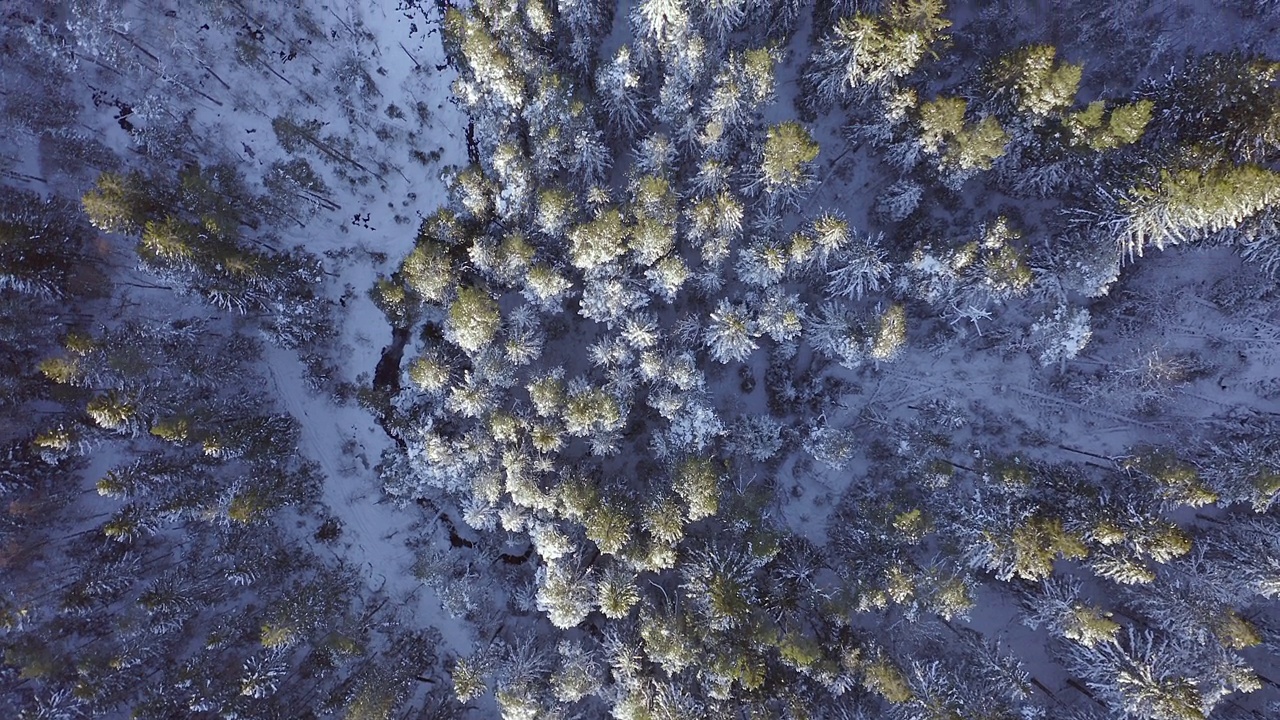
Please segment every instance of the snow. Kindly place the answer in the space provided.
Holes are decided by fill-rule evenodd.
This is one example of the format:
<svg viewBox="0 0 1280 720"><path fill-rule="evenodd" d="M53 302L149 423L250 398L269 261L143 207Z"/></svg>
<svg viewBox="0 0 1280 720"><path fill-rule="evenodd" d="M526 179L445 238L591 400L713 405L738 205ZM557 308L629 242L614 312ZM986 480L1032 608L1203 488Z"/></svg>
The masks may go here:
<svg viewBox="0 0 1280 720"><path fill-rule="evenodd" d="M391 443L367 410L357 405L338 405L326 397L311 392L304 386L303 367L293 351L269 347L264 358L277 395L289 412L303 424L302 451L324 468L323 504L342 522L343 530L335 551L349 566L361 568L370 591L383 591L400 610L405 621L438 627L451 652L460 656L469 654L475 639L468 626L450 620L441 612L438 598L414 578L411 568L417 556L404 542L422 530L422 512L416 508L399 508L384 497L372 466Z"/></svg>

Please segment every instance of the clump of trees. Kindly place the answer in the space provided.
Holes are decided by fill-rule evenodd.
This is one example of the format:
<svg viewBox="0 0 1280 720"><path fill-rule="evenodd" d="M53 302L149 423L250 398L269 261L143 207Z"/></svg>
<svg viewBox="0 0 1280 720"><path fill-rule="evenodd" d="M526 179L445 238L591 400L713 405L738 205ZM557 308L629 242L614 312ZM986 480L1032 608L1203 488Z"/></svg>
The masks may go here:
<svg viewBox="0 0 1280 720"><path fill-rule="evenodd" d="M607 3L562 3L553 14L502 1L448 10L445 43L460 74L454 90L473 122L477 153L453 175L453 200L423 221L414 251L379 288L393 322L421 338L406 368L412 383L388 408L407 453L383 462L385 488L402 501L448 495L472 531L527 537L531 567L514 573L507 607L546 617L527 625L559 653L536 654L503 627L493 645L455 663L453 689L462 702L491 692L503 716L518 717L567 706L623 717L805 707L928 717L1039 713L1031 676L1016 656L978 638L942 661L920 638L870 637L853 618L859 612L923 628L969 617L981 587L1013 583L1026 590L1027 624L1064 642L1059 658L1115 712L1165 718L1179 702L1207 713L1228 694L1255 686L1211 671L1207 644L1190 663L1123 680L1173 635L1157 613L1126 615L1091 592L1100 583L1122 588L1166 588L1194 554L1196 534L1168 518L1179 508L1202 508L1226 498L1155 454L1098 469L965 453L949 439L967 421L963 409L930 406L917 423L895 424L866 412L893 436L870 451L858 445L865 432L829 425L822 416L841 392L826 363L847 377L882 372L925 334L998 345L1055 372L1089 348L1095 332L1087 299L1104 294L1143 246L1200 242L1242 231L1273 208L1266 167L1220 159L1191 171L1196 150L1169 132L1160 94L1190 79L1127 96L1082 99L1089 64L1042 43L1004 47L977 65L951 53L952 18L941 2L815 3L813 47L803 51L797 120L778 114L780 33L755 23L793 17L793 4L648 0L633 5L621 43L605 58L594 53L609 28ZM775 468L797 450L832 469L870 466L832 515L826 548L815 547L771 517L766 498L778 489L748 482L760 467ZM845 149L820 146L822 124L837 105L848 111L847 138L890 172L863 228L842 212L807 205ZM733 394L752 392L766 354L770 417L733 417ZM985 193L1034 199L1053 211L986 208ZM502 612L499 598L454 607L471 618ZM1175 157L1174 169L1152 176L1153 157Z"/></svg>

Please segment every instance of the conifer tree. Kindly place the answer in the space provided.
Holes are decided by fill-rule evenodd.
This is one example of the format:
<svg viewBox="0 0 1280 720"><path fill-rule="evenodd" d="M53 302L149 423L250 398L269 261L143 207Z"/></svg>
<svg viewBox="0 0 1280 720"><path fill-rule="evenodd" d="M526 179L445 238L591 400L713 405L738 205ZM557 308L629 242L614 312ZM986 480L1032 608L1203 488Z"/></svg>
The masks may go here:
<svg viewBox="0 0 1280 720"><path fill-rule="evenodd" d="M565 629L577 626L588 616L594 605L593 581L588 575L574 570L567 563L572 561L545 562L538 570L537 606L557 628Z"/></svg>
<svg viewBox="0 0 1280 720"><path fill-rule="evenodd" d="M1078 647L1074 657L1075 670L1083 675L1089 685L1112 710L1145 720L1201 720L1207 717L1212 707L1180 662L1181 658L1177 648L1155 638L1151 632L1139 633L1131 630L1118 644L1104 643L1090 648Z"/></svg>
<svg viewBox="0 0 1280 720"><path fill-rule="evenodd" d="M712 459L701 457L693 457L681 463L676 469L673 481L673 488L678 496L685 502L688 508L688 520L695 521L715 515L719 510L721 477Z"/></svg>
<svg viewBox="0 0 1280 720"><path fill-rule="evenodd" d="M760 334L745 305L731 303L726 299L722 299L710 318L710 322L706 331L705 341L714 359L722 363L743 362L757 346L754 338Z"/></svg>
<svg viewBox="0 0 1280 720"><path fill-rule="evenodd" d="M99 175L94 188L85 194L82 201L86 213L95 227L106 232L137 233L145 221L155 212L157 203L144 188L148 183L140 173L135 172L125 175L114 173L103 173Z"/></svg>
<svg viewBox="0 0 1280 720"><path fill-rule="evenodd" d="M893 82L907 75L915 69L930 51L930 46L944 37L943 33L952 23L941 16L944 8L942 0L889 0L878 15L858 14L838 20L835 27L822 36L812 56L809 77L818 104L823 105L886 88Z"/></svg>
<svg viewBox="0 0 1280 720"><path fill-rule="evenodd" d="M621 46L608 64L602 64L596 74L596 90L609 121L607 127L613 130L620 139L626 140L637 136L645 124L641 103L641 80L639 71L634 62L631 47Z"/></svg>
<svg viewBox="0 0 1280 720"><path fill-rule="evenodd" d="M998 95L1011 95L1016 108L1021 112L1031 115L1036 121L1040 121L1069 107L1074 101L1083 71L1083 66L1056 61L1056 48L1046 45L1031 45L1005 55L995 65L991 73Z"/></svg>
<svg viewBox="0 0 1280 720"><path fill-rule="evenodd" d="M501 320L498 305L483 289L476 287L461 288L449 309L448 324L453 342L469 354L475 354L487 346L497 333Z"/></svg>
<svg viewBox="0 0 1280 720"><path fill-rule="evenodd" d="M1280 89L1275 85L1280 69L1272 59L1236 51L1229 53L1208 53L1188 59L1181 72L1171 75L1168 82L1152 94L1155 132L1182 148L1197 147L1199 154L1211 160L1229 161L1238 164L1263 162L1264 158L1273 158L1280 145Z"/></svg>
<svg viewBox="0 0 1280 720"><path fill-rule="evenodd" d="M1162 170L1158 181L1152 185L1134 187L1127 196L1119 200L1119 216L1108 221L1127 257L1141 256L1146 246L1152 244L1161 249L1232 229L1247 219L1280 204L1280 174L1260 166L1221 164L1206 171L1188 169Z"/></svg>
<svg viewBox="0 0 1280 720"><path fill-rule="evenodd" d="M771 206L781 208L798 208L799 199L813 181L810 165L819 155L819 147L804 126L795 122L785 122L769 128L763 150L758 179L755 184L763 191Z"/></svg>

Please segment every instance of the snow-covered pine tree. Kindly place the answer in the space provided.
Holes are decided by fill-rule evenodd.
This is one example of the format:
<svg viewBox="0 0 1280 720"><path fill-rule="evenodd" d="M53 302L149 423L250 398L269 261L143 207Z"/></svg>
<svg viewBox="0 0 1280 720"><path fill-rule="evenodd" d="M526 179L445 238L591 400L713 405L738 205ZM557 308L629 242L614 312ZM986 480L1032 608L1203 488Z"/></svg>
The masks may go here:
<svg viewBox="0 0 1280 720"><path fill-rule="evenodd" d="M704 341L714 359L720 363L743 362L758 345L754 339L760 334L748 308L743 304L731 303L728 299L722 298L716 308L711 314Z"/></svg>
<svg viewBox="0 0 1280 720"><path fill-rule="evenodd" d="M594 579L589 572L583 572L572 568L573 558L544 562L537 570L537 608L544 613L555 627L563 629L575 627L585 620L592 610L595 603Z"/></svg>
<svg viewBox="0 0 1280 720"><path fill-rule="evenodd" d="M762 149L758 175L750 187L762 191L771 207L779 209L791 209L798 208L800 200L814 181L811 165L819 153L819 147L805 127L799 123L789 121L772 126L768 129Z"/></svg>
<svg viewBox="0 0 1280 720"><path fill-rule="evenodd" d="M599 46L607 32L613 17L615 5L609 0L555 0L557 11L555 18L564 25L564 31L558 34L569 41L570 56L581 73L587 73L595 66Z"/></svg>
<svg viewBox="0 0 1280 720"><path fill-rule="evenodd" d="M1199 687L1194 669L1185 665L1189 655L1173 641L1156 638L1151 631L1143 632L1131 629L1116 643L1102 643L1089 647L1074 645L1071 667L1112 711L1143 720L1196 720L1208 717L1215 703L1205 696L1211 688Z"/></svg>
<svg viewBox="0 0 1280 720"><path fill-rule="evenodd" d="M885 260L886 254L883 248L883 232L873 237L858 238L846 244L834 254L833 268L827 271L828 281L826 290L829 295L845 297L852 300L859 300L866 294L880 289L882 283L887 283L890 277L890 266Z"/></svg>
<svg viewBox="0 0 1280 720"><path fill-rule="evenodd" d="M919 205L923 195L923 189L918 183L906 178L894 182L877 198L874 210L875 214L885 221L894 223L903 221L913 213Z"/></svg>
<svg viewBox="0 0 1280 720"><path fill-rule="evenodd" d="M486 347L495 336L501 323L501 317L497 303L489 294L479 287L466 287L458 290L456 298L450 307L446 329L452 342L469 354L474 355Z"/></svg>
<svg viewBox="0 0 1280 720"><path fill-rule="evenodd" d="M1028 114L1033 122L1042 122L1051 115L1056 115L1073 104L1083 72L1083 65L1059 62L1056 58L1056 48L1048 45L1029 45L1002 56L989 71L989 79L998 102L1007 103L1019 112Z"/></svg>
<svg viewBox="0 0 1280 720"><path fill-rule="evenodd" d="M778 343L791 343L797 340L803 331L806 318L806 304L801 301L798 295L786 292L782 287L772 287L762 296L758 294L748 297L748 305L754 308L757 328L762 333L767 335Z"/></svg>
<svg viewBox="0 0 1280 720"><path fill-rule="evenodd" d="M1280 174L1258 165L1236 165L1225 163L1206 170L1196 169L1162 170L1158 182L1133 188L1127 195L1114 199L1106 196L1113 204L1115 215L1104 222L1115 232L1118 242L1127 257L1141 256L1146 246L1152 244L1159 248L1197 240L1213 234L1231 230L1247 219L1265 211L1280 207Z"/></svg>
<svg viewBox="0 0 1280 720"><path fill-rule="evenodd" d="M810 59L806 81L812 89L813 97L808 100L814 106L820 107L885 89L892 83L913 71L928 54L931 45L944 37L943 33L952 23L941 16L944 8L943 0L889 0L878 15L860 13L837 20L836 25L822 35Z"/></svg>
<svg viewBox="0 0 1280 720"><path fill-rule="evenodd" d="M642 94L641 75L634 61L631 48L624 45L618 49L609 63L601 65L596 74L596 93L609 121L608 126L619 139L625 141L637 136L646 125L645 112L641 103Z"/></svg>

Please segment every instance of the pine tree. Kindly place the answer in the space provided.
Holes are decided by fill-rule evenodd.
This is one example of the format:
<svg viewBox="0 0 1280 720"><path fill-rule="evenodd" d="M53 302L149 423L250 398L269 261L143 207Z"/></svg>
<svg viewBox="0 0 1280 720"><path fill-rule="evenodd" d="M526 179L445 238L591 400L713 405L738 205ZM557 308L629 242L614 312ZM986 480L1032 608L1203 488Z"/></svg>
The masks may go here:
<svg viewBox="0 0 1280 720"><path fill-rule="evenodd" d="M1150 99L1114 106L1104 120L1106 101L1099 100L1091 103L1084 109L1064 116L1064 125L1072 134L1072 142L1086 145L1095 151L1105 151L1136 143L1142 138L1153 115L1154 103Z"/></svg>
<svg viewBox="0 0 1280 720"><path fill-rule="evenodd" d="M812 84L818 105L824 105L872 91L885 89L893 82L911 73L930 52L930 45L944 38L943 31L952 24L942 17L943 5L942 0L889 0L880 15L859 14L840 19L835 26L822 37L813 53L808 81Z"/></svg>
<svg viewBox="0 0 1280 720"><path fill-rule="evenodd" d="M1270 58L1236 52L1225 54L1214 52L1188 58L1181 72L1175 74L1153 94L1155 129L1173 144L1184 148L1197 147L1198 153L1210 159L1237 163L1261 163L1280 147L1280 90L1275 86L1280 69Z"/></svg>
<svg viewBox="0 0 1280 720"><path fill-rule="evenodd" d="M1006 55L997 62L991 73L998 94L1011 94L1017 110L1029 114L1038 121L1061 111L1073 104L1082 75L1083 66L1056 62L1056 48L1046 45L1030 45Z"/></svg>
<svg viewBox="0 0 1280 720"><path fill-rule="evenodd" d="M551 681L552 690L557 700L566 703L574 703L599 692L603 684L605 669L596 651L587 650L581 642L564 640L557 647L560 658L560 667L552 674Z"/></svg>
<svg viewBox="0 0 1280 720"><path fill-rule="evenodd" d="M715 515L719 509L721 477L712 459L703 457L693 457L681 463L675 470L673 481L673 488L676 493L688 506L688 520L695 521Z"/></svg>
<svg viewBox="0 0 1280 720"><path fill-rule="evenodd" d="M896 358L902 351L906 343L906 318L904 306L894 303L884 310L877 319L875 334L871 341L868 353L869 357L878 362L890 361Z"/></svg>
<svg viewBox="0 0 1280 720"><path fill-rule="evenodd" d="M683 539L686 520L684 511L674 498L667 498L660 501L653 502L642 518L642 526L652 537L661 542L673 546L677 544Z"/></svg>
<svg viewBox="0 0 1280 720"><path fill-rule="evenodd" d="M469 354L476 354L486 347L497 333L501 320L498 305L485 291L477 287L466 287L458 290L457 297L449 308L448 327L453 342Z"/></svg>
<svg viewBox="0 0 1280 720"><path fill-rule="evenodd" d="M1044 516L1033 516L1014 525L1007 536L1001 536L991 532L986 533L986 543L979 556L980 565L995 572L998 578L1006 581L1016 576L1028 580L1041 580L1052 575L1054 560L1059 556L1067 558L1085 558L1090 552L1079 536L1064 529L1060 519Z"/></svg>
<svg viewBox="0 0 1280 720"><path fill-rule="evenodd" d="M673 249L676 233L676 199L669 184L664 178L653 175L646 175L635 180L632 184L633 205L632 212L635 221L628 238L628 249L633 253L635 261L641 266L650 267Z"/></svg>
<svg viewBox="0 0 1280 720"><path fill-rule="evenodd" d="M1256 165L1220 164L1206 171L1183 169L1162 171L1158 182L1151 186L1137 186L1118 202L1119 217L1109 221L1125 254L1129 257L1142 256L1145 247L1150 243L1162 250L1166 244L1175 245L1232 229L1247 219L1280 204L1280 174Z"/></svg>
<svg viewBox="0 0 1280 720"><path fill-rule="evenodd" d="M619 48L610 62L600 67L596 74L596 92L609 120L607 127L613 129L619 138L625 140L636 137L646 124L641 104L642 91L640 74L634 63L631 48L625 45Z"/></svg>
<svg viewBox="0 0 1280 720"><path fill-rule="evenodd" d="M150 184L140 173L135 172L125 175L114 173L103 173L98 176L95 187L84 195L81 202L94 227L107 232L137 233L157 209L157 202L144 188Z"/></svg>
<svg viewBox="0 0 1280 720"><path fill-rule="evenodd" d="M617 620L626 618L634 606L640 601L640 597L634 573L612 565L601 577L597 585L598 603L601 611L608 619Z"/></svg>
<svg viewBox="0 0 1280 720"><path fill-rule="evenodd" d="M523 107L527 98L524 82L515 60L503 49L502 44L489 30L481 18L454 10L447 15L443 30L447 36L446 42L458 48L468 73L456 80L455 94L471 105L477 107L490 106L494 112L517 111Z"/></svg>
<svg viewBox="0 0 1280 720"><path fill-rule="evenodd" d="M552 312L560 308L564 299L568 297L573 285L571 281L551 266L539 263L535 263L528 269L522 294L533 306L544 312Z"/></svg>
<svg viewBox="0 0 1280 720"><path fill-rule="evenodd" d="M724 363L745 361L757 346L754 338L760 334L745 305L731 303L726 299L722 299L710 317L710 322L706 331L705 342L712 356L716 361Z"/></svg>
<svg viewBox="0 0 1280 720"><path fill-rule="evenodd" d="M1192 677L1183 674L1178 650L1165 642L1157 641L1150 632L1140 634L1131 630L1118 644L1104 643L1090 648L1078 647L1073 657L1075 670L1112 710L1145 720L1205 720L1211 708Z"/></svg>
<svg viewBox="0 0 1280 720"><path fill-rule="evenodd" d="M943 157L945 164L959 171L952 177L965 178L974 171L991 169L995 160L1002 156L1009 141L1009 136L994 116L988 115L977 123L969 124L952 138Z"/></svg>
<svg viewBox="0 0 1280 720"><path fill-rule="evenodd" d="M596 544L601 553L607 555L618 555L633 539L633 520L623 508L621 502L613 499L602 499L592 510L586 518L584 525L586 537Z"/></svg>
<svg viewBox="0 0 1280 720"><path fill-rule="evenodd" d="M625 421L619 401L602 389L584 385L570 387L564 404L563 417L566 431L572 435L581 437L602 436L612 434L621 428Z"/></svg>
<svg viewBox="0 0 1280 720"><path fill-rule="evenodd" d="M402 263L399 272L406 286L426 302L441 303L447 300L448 295L456 286L456 282L446 248L429 239L422 239L421 232L419 242Z"/></svg>
<svg viewBox="0 0 1280 720"><path fill-rule="evenodd" d="M690 276L690 271L682 259L674 255L663 258L645 272L645 276L649 280L651 290L668 303L674 302L679 291Z"/></svg>
<svg viewBox="0 0 1280 720"><path fill-rule="evenodd" d="M1082 585L1078 578L1068 576L1047 578L1036 592L1031 592L1024 596L1025 615L1023 622L1034 629L1044 624L1052 632L1091 649L1099 644L1116 642L1120 624L1110 619L1112 614L1086 601L1081 597Z"/></svg>
<svg viewBox="0 0 1280 720"><path fill-rule="evenodd" d="M555 627L565 629L575 627L584 621L593 608L594 600L594 583L589 575L573 570L565 561L545 562L537 571L537 608L547 614L548 618Z"/></svg>
<svg viewBox="0 0 1280 720"><path fill-rule="evenodd" d="M1063 364L1068 360L1075 358L1087 345L1092 335L1090 324L1090 315L1086 309L1080 308L1073 310L1061 304L1050 313L1043 315L1031 326L1029 340L1041 365Z"/></svg>
<svg viewBox="0 0 1280 720"><path fill-rule="evenodd" d="M883 233L873 237L867 237L851 242L834 255L837 267L827 271L828 281L826 288L828 294L834 296L843 296L852 300L859 300L866 294L880 289L881 284L890 278L890 267L885 261L885 252L883 248Z"/></svg>
<svg viewBox="0 0 1280 720"><path fill-rule="evenodd" d="M626 243L631 230L624 222L621 212L615 208L596 215L592 221L570 228L568 235L570 242L569 253L572 264L583 270L591 270L613 261L622 256L626 251Z"/></svg>
<svg viewBox="0 0 1280 720"><path fill-rule="evenodd" d="M938 153L944 142L958 135L964 129L967 104L965 98L940 96L932 100L919 104L920 144L926 153Z"/></svg>
<svg viewBox="0 0 1280 720"><path fill-rule="evenodd" d="M803 126L795 122L786 122L769 127L763 149L759 177L756 183L764 192L770 203L776 207L798 207L799 199L813 181L810 165L819 155L819 146Z"/></svg>
<svg viewBox="0 0 1280 720"><path fill-rule="evenodd" d="M773 287L755 302L756 325L760 332L767 335L778 343L786 343L796 341L802 333L807 316L805 303L801 302L798 295L788 293L780 287Z"/></svg>
<svg viewBox="0 0 1280 720"><path fill-rule="evenodd" d="M675 676L693 664L699 657L699 651L695 639L691 636L693 629L683 615L677 611L667 612L646 609L640 616L639 631L640 637L643 642L644 654L648 659L657 664L670 676Z"/></svg>
<svg viewBox="0 0 1280 720"><path fill-rule="evenodd" d="M875 216L888 222L894 223L906 220L918 207L923 196L923 188L917 183L908 179L901 179L892 184L877 198L874 210Z"/></svg>

